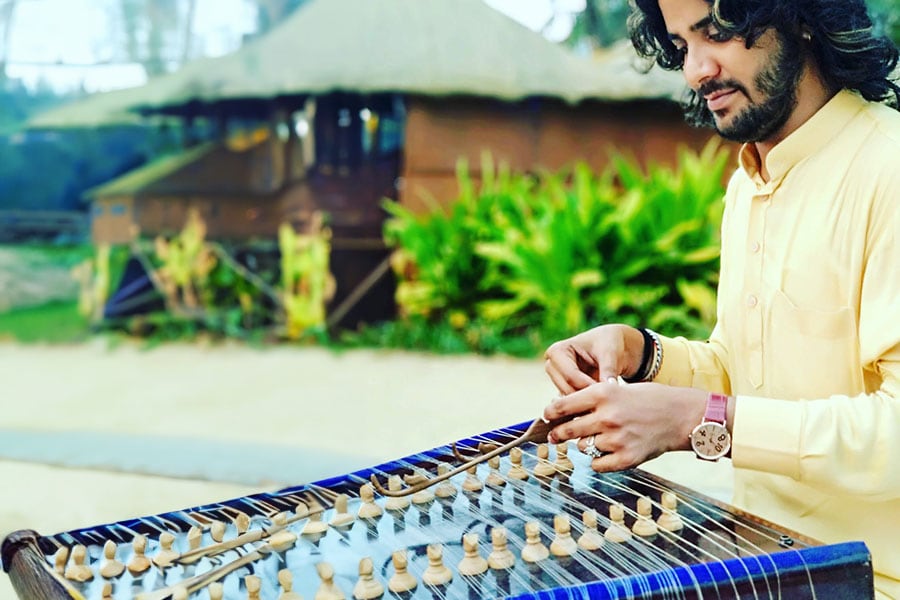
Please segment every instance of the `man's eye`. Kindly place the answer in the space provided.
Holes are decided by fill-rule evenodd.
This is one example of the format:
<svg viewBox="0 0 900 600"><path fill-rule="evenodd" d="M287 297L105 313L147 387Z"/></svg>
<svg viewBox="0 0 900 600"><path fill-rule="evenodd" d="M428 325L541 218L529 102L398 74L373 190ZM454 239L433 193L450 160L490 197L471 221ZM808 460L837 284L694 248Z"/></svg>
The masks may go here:
<svg viewBox="0 0 900 600"><path fill-rule="evenodd" d="M707 38L714 42L725 42L731 39L732 35L713 29L709 29L707 32Z"/></svg>

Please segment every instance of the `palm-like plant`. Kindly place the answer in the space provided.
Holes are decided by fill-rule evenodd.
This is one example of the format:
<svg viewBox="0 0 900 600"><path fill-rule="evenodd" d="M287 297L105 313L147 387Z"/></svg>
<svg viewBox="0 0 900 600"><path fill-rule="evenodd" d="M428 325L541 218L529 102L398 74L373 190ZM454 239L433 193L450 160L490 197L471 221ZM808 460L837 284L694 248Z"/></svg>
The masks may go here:
<svg viewBox="0 0 900 600"><path fill-rule="evenodd" d="M537 331L542 341L567 336L596 322L610 321L641 323L679 333L698 335L711 329L715 303L714 284L718 265L722 186L728 154L712 143L699 154L681 150L675 170L653 164L645 171L636 162L614 156L611 167L597 176L584 164L556 173L516 176L484 159L481 187L477 190L463 163L459 169L460 197L444 210L436 207L427 215L416 215L396 202L386 201L385 206L392 216L385 228L386 241L395 247L394 266L398 279L397 301L403 313L464 329L468 325L491 329L493 337Z"/></svg>

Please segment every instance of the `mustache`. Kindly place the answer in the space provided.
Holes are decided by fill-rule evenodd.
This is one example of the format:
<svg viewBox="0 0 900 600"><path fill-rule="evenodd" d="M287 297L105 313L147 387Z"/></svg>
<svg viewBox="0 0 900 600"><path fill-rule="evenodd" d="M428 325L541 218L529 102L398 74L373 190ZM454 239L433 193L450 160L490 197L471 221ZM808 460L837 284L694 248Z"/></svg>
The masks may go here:
<svg viewBox="0 0 900 600"><path fill-rule="evenodd" d="M734 89L749 97L749 95L745 87L740 82L733 80L711 80L704 83L696 90L696 94L701 97L702 97L717 91L727 89Z"/></svg>

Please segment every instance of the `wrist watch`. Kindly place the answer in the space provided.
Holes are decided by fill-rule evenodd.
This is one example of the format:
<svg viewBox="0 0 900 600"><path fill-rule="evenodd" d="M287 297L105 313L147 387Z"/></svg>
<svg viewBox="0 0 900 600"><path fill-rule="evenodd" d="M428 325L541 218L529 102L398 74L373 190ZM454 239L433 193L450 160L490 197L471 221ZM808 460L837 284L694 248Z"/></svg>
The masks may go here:
<svg viewBox="0 0 900 600"><path fill-rule="evenodd" d="M726 427L726 412L728 396L722 394L710 393L707 400L706 411L702 422L693 429L690 435L691 445L698 458L703 460L716 461L727 454L731 447L731 436Z"/></svg>

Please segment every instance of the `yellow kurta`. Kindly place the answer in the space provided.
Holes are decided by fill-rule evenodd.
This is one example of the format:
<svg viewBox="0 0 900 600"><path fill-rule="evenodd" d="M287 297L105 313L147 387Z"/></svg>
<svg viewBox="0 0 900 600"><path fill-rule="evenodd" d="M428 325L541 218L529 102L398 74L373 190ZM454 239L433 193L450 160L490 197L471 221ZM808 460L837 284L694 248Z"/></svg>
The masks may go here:
<svg viewBox="0 0 900 600"><path fill-rule="evenodd" d="M734 504L756 514L827 543L862 539L873 553L877 592L883 596L900 598L900 113L844 90L769 153L766 160L769 182L761 179L759 158L752 144L742 148L739 168L729 183L722 227L722 257L718 299L718 321L708 343L663 338L664 363L655 381L725 392L736 396L732 457L736 472Z"/></svg>

